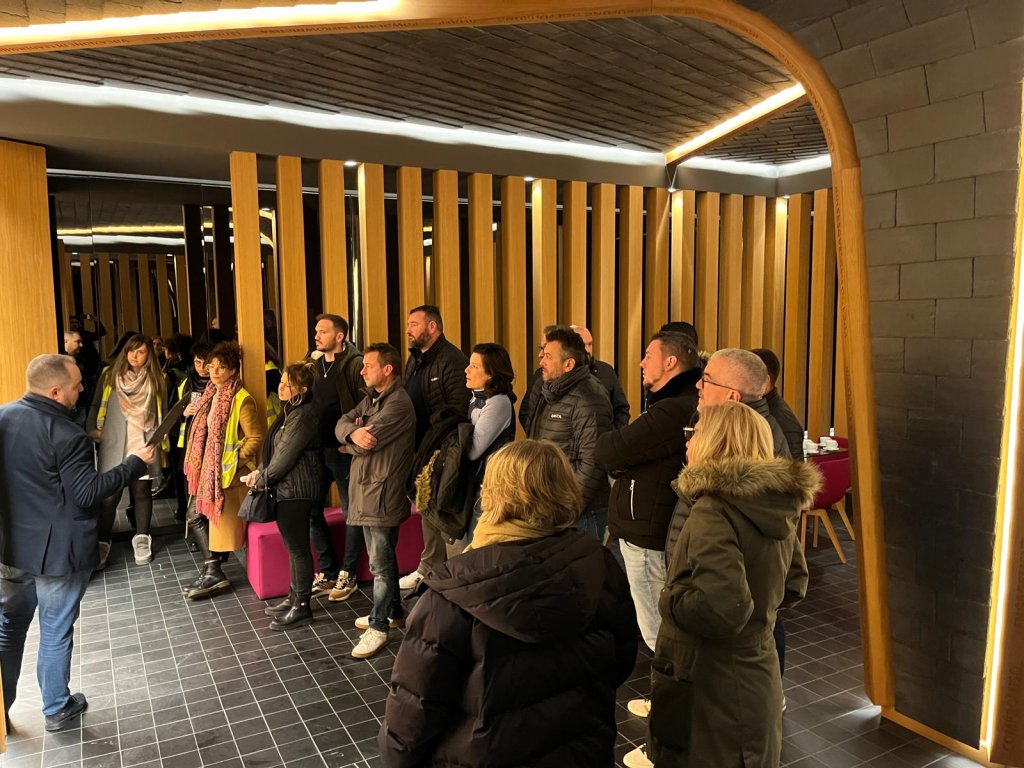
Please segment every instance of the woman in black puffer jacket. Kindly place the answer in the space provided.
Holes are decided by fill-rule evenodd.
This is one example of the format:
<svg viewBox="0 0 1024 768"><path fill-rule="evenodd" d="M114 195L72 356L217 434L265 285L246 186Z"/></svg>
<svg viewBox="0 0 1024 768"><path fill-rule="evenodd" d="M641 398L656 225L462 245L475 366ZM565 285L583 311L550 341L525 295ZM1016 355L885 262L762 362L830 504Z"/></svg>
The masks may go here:
<svg viewBox="0 0 1024 768"><path fill-rule="evenodd" d="M319 435L320 422L318 408L314 405L312 391L315 374L309 364L297 363L286 366L281 376L278 392L283 408L271 427L264 442L260 468L246 478L247 485L260 489L272 487L277 503L277 524L289 552L291 578L289 595L283 601L266 609L266 614L272 617L271 629L281 630L308 624L312 619L310 601L313 578L313 564L309 541L310 517L315 508L322 503L322 487L324 466Z"/></svg>

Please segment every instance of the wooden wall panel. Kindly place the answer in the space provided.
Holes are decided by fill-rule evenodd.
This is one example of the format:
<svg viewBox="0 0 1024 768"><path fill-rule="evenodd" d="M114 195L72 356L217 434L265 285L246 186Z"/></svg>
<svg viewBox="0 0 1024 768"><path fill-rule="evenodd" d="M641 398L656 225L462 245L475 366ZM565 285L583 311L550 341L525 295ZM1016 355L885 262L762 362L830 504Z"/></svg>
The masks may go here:
<svg viewBox="0 0 1024 768"><path fill-rule="evenodd" d="M87 253L80 253L79 260L79 265L82 293L82 313L97 314L97 309L95 296L94 277L94 272L92 260L92 255Z"/></svg>
<svg viewBox="0 0 1024 768"><path fill-rule="evenodd" d="M234 288L234 279L232 271L233 255L231 240L231 214L228 205L213 205L212 210L212 237L215 286L216 307L218 326L226 335L233 336L237 324L237 304Z"/></svg>
<svg viewBox="0 0 1024 768"><path fill-rule="evenodd" d="M642 354L643 242L643 191L641 187L629 186L620 189L619 198L620 221L619 254L619 312L618 329L619 333L617 371L621 384L629 402L632 415L639 414L641 406L641 384L639 369Z"/></svg>
<svg viewBox="0 0 1024 768"><path fill-rule="evenodd" d="M349 288L348 284L349 264L347 253L344 164L339 160L321 160L319 164L320 245L324 313L338 314L349 320Z"/></svg>
<svg viewBox="0 0 1024 768"><path fill-rule="evenodd" d="M209 310L211 303L208 299L207 281L204 271L207 267L202 211L199 205L182 205L184 230L186 271L182 274L187 282L188 310L190 334L197 339L207 332L208 324L210 319ZM266 273L269 280L276 280L276 268L268 263ZM276 304L272 302L271 306L276 309Z"/></svg>
<svg viewBox="0 0 1024 768"><path fill-rule="evenodd" d="M153 337L158 335L157 312L152 288L151 257L145 254L140 254L137 258L137 274L140 305L141 327L142 333Z"/></svg>
<svg viewBox="0 0 1024 768"><path fill-rule="evenodd" d="M743 275L743 196L735 194L724 195L721 201L720 249L719 272L719 316L718 349L740 347L742 308L747 299L742 293Z"/></svg>
<svg viewBox="0 0 1024 768"><path fill-rule="evenodd" d="M810 252L811 246L810 219L812 199L810 194L792 195L789 201L788 235L787 240L785 306L785 340L783 362L783 397L793 410L799 420L806 424L809 303L810 285Z"/></svg>
<svg viewBox="0 0 1024 768"><path fill-rule="evenodd" d="M3 363L0 367L0 404L20 398L25 393L25 371L29 362L38 354L60 350L63 339L57 340L55 319L57 314L52 265L45 150L41 147L0 140L0 276L0 327L4 332Z"/></svg>
<svg viewBox="0 0 1024 768"><path fill-rule="evenodd" d="M239 312L237 320L238 341L243 352L242 365L242 382L255 400L260 420L265 419L266 405L263 305L260 227L256 154L247 152L231 152L230 158L231 199L234 241L234 269L235 293L239 307L244 307L244 311Z"/></svg>
<svg viewBox="0 0 1024 768"><path fill-rule="evenodd" d="M690 189L673 192L671 200L671 222L670 319L676 321L694 322L694 315L695 238L696 218L696 193Z"/></svg>
<svg viewBox="0 0 1024 768"><path fill-rule="evenodd" d="M187 259L184 253L174 255L174 273L175 293L179 332L196 336L196 334L192 334L190 321L187 268Z"/></svg>
<svg viewBox="0 0 1024 768"><path fill-rule="evenodd" d="M62 241L58 240L57 244L58 272L60 291L60 305L63 327L68 329L70 317L75 314L76 305L72 277L71 255L66 250Z"/></svg>
<svg viewBox="0 0 1024 768"><path fill-rule="evenodd" d="M838 314L836 332L835 355L835 367L833 393L834 400L833 423L837 435L846 437L850 436L847 406L847 398L845 350L844 336L842 326L842 310L838 307Z"/></svg>
<svg viewBox="0 0 1024 768"><path fill-rule="evenodd" d="M433 234L433 262L432 266L435 301L442 314L445 337L455 345L461 347L461 282L458 187L458 173L453 170L438 170L433 175L434 207Z"/></svg>
<svg viewBox="0 0 1024 768"><path fill-rule="evenodd" d="M278 261L282 311L280 321L283 360L287 362L302 360L311 347L306 288L306 270L302 192L302 171L300 157L278 156L276 163L278 231Z"/></svg>
<svg viewBox="0 0 1024 768"><path fill-rule="evenodd" d="M533 336L538 339L544 327L558 321L558 265L557 242L557 183L551 179L536 179L531 184L532 246L532 279L533 283L532 306L532 318Z"/></svg>
<svg viewBox="0 0 1024 768"><path fill-rule="evenodd" d="M581 181L568 181L563 184L563 256L561 318L561 323L587 325L587 184Z"/></svg>
<svg viewBox="0 0 1024 768"><path fill-rule="evenodd" d="M493 183L491 174L475 173L468 176L468 198L469 216L468 220L470 291L470 346L483 342L491 342L497 340L497 307L494 299L495 277L495 263L493 221Z"/></svg>
<svg viewBox="0 0 1024 768"><path fill-rule="evenodd" d="M526 280L526 196L525 183L523 177L504 177L501 181L501 221L500 228L501 276L500 288L501 306L501 341L509 352L515 374L514 390L521 404L535 366L534 357L531 353L532 341L527 331ZM522 430L517 421L517 433L522 435Z"/></svg>
<svg viewBox="0 0 1024 768"><path fill-rule="evenodd" d="M788 228L788 200L784 198L777 198L766 201L764 281L763 304L764 308L762 345L772 350L782 361L784 349L784 326L786 249ZM778 384L780 390L785 377L785 369Z"/></svg>
<svg viewBox="0 0 1024 768"><path fill-rule="evenodd" d="M764 316L765 240L766 234L765 224L766 200L764 196L751 196L744 199L743 212L743 246L742 269L743 278L740 347L747 349L762 347Z"/></svg>
<svg viewBox="0 0 1024 768"><path fill-rule="evenodd" d="M112 282L113 278L112 260L109 254L103 253L98 255L97 266L97 274L98 316L107 330L107 334L99 340L101 356L106 357L112 350L118 336L114 311Z"/></svg>
<svg viewBox="0 0 1024 768"><path fill-rule="evenodd" d="M836 248L832 196L829 189L814 191L814 225L812 231L812 249L808 378L808 413L806 425L812 439L817 439L832 426L832 403L834 346L836 315Z"/></svg>
<svg viewBox="0 0 1024 768"><path fill-rule="evenodd" d="M616 255L615 186L611 184L596 184L593 188L592 211L592 256L591 329L594 339L593 347L595 357L606 362L615 361L616 309L615 303L616 289Z"/></svg>
<svg viewBox="0 0 1024 768"><path fill-rule="evenodd" d="M156 256L156 269L157 289L156 294L159 306L159 322L160 334L165 337L174 334L173 317L169 280L168 259L163 253Z"/></svg>
<svg viewBox="0 0 1024 768"><path fill-rule="evenodd" d="M117 259L118 287L119 335L130 332L139 332L140 328L135 280L133 273L133 260L129 254L118 254Z"/></svg>
<svg viewBox="0 0 1024 768"><path fill-rule="evenodd" d="M643 344L669 320L669 231L670 215L668 190L661 188L653 188L646 191L646 230L645 261L646 265L644 283L645 291Z"/></svg>
<svg viewBox="0 0 1024 768"><path fill-rule="evenodd" d="M698 333L700 346L710 352L719 349L718 338L719 228L720 194L713 192L698 193L696 202L697 214L696 230L695 301L694 324Z"/></svg>
<svg viewBox="0 0 1024 768"><path fill-rule="evenodd" d="M386 245L385 233L383 167L379 164L365 163L359 166L358 175L360 274L362 289L362 316L363 320L362 347L378 342L389 340L388 319Z"/></svg>
<svg viewBox="0 0 1024 768"><path fill-rule="evenodd" d="M397 174L399 273L401 312L406 313L412 308L426 303L423 215L423 202L422 171L417 167L400 167Z"/></svg>

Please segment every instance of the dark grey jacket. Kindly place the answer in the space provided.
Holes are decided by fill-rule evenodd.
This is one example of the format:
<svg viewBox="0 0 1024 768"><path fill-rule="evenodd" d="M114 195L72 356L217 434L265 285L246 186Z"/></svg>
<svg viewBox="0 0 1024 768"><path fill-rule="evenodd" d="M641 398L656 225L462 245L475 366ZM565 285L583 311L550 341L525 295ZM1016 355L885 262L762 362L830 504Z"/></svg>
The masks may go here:
<svg viewBox="0 0 1024 768"><path fill-rule="evenodd" d="M583 496L583 511L606 508L608 504L609 485L606 474L598 465L596 459L597 438L611 429L612 409L606 390L587 368L581 367L571 371L552 382L545 382L538 387L539 403L526 430L529 438L553 440L563 451L572 465Z"/></svg>
<svg viewBox="0 0 1024 768"><path fill-rule="evenodd" d="M621 429L630 423L630 405L613 367L607 363L599 360L592 360L590 370L606 389L613 408L613 429ZM537 407L540 397L539 388L542 383L541 370L537 367L530 381L522 403L520 407L519 420L525 430L532 413Z"/></svg>
<svg viewBox="0 0 1024 768"><path fill-rule="evenodd" d="M770 413L783 432L792 458L801 458L803 454L803 436L804 430L803 426L790 407L774 388L764 396Z"/></svg>
<svg viewBox="0 0 1024 768"><path fill-rule="evenodd" d="M257 487L273 486L276 498L283 500L299 499L316 500L322 498L324 465L320 439L320 413L311 396L297 406L285 403L281 414L277 417L263 446L263 453Z"/></svg>

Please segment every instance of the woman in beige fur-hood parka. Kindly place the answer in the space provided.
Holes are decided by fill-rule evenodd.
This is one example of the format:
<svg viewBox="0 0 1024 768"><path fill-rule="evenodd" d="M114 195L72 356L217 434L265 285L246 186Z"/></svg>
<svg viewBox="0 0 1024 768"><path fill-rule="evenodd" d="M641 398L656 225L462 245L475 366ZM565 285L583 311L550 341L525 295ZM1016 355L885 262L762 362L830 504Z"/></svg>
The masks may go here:
<svg viewBox="0 0 1024 768"><path fill-rule="evenodd" d="M697 430L687 447L688 463L674 485L678 494L693 500L692 510L670 564L659 607L663 618L654 661L648 756L660 768L775 768L780 762L783 694L778 659L772 633L778 609L804 598L809 577L796 532L802 510L809 508L822 479L813 465L774 457L771 431L764 418L743 404L730 403L702 408Z"/></svg>

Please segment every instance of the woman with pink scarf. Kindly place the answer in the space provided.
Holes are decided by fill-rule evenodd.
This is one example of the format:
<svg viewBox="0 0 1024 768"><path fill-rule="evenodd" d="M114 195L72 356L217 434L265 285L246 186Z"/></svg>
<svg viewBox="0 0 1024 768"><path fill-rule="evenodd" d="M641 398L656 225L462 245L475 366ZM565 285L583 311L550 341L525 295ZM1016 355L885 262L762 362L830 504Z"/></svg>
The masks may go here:
<svg viewBox="0 0 1024 768"><path fill-rule="evenodd" d="M166 395L164 377L153 349L152 339L137 333L129 338L113 362L102 374L89 413L88 432L99 443L98 470L103 473L122 463L126 457L141 450L161 418ZM142 565L152 561L150 526L152 511L152 483L161 478L161 459L158 451L146 474L128 488L135 501L136 534L132 540L136 564ZM111 535L121 494L119 493L102 501L99 529L100 569L105 567L110 548Z"/></svg>
<svg viewBox="0 0 1024 768"><path fill-rule="evenodd" d="M248 488L240 479L254 469L266 428L265 421L259 419L254 399L241 385L239 375L241 360L237 344L223 342L216 346L206 360L210 381L200 398L185 409L184 416L193 418L187 441L184 463L190 502L186 520L193 537L204 557L204 567L195 580L182 589L189 599L206 598L230 588L231 584L222 571L221 564L227 553L241 549L245 540L245 522L236 515Z"/></svg>

